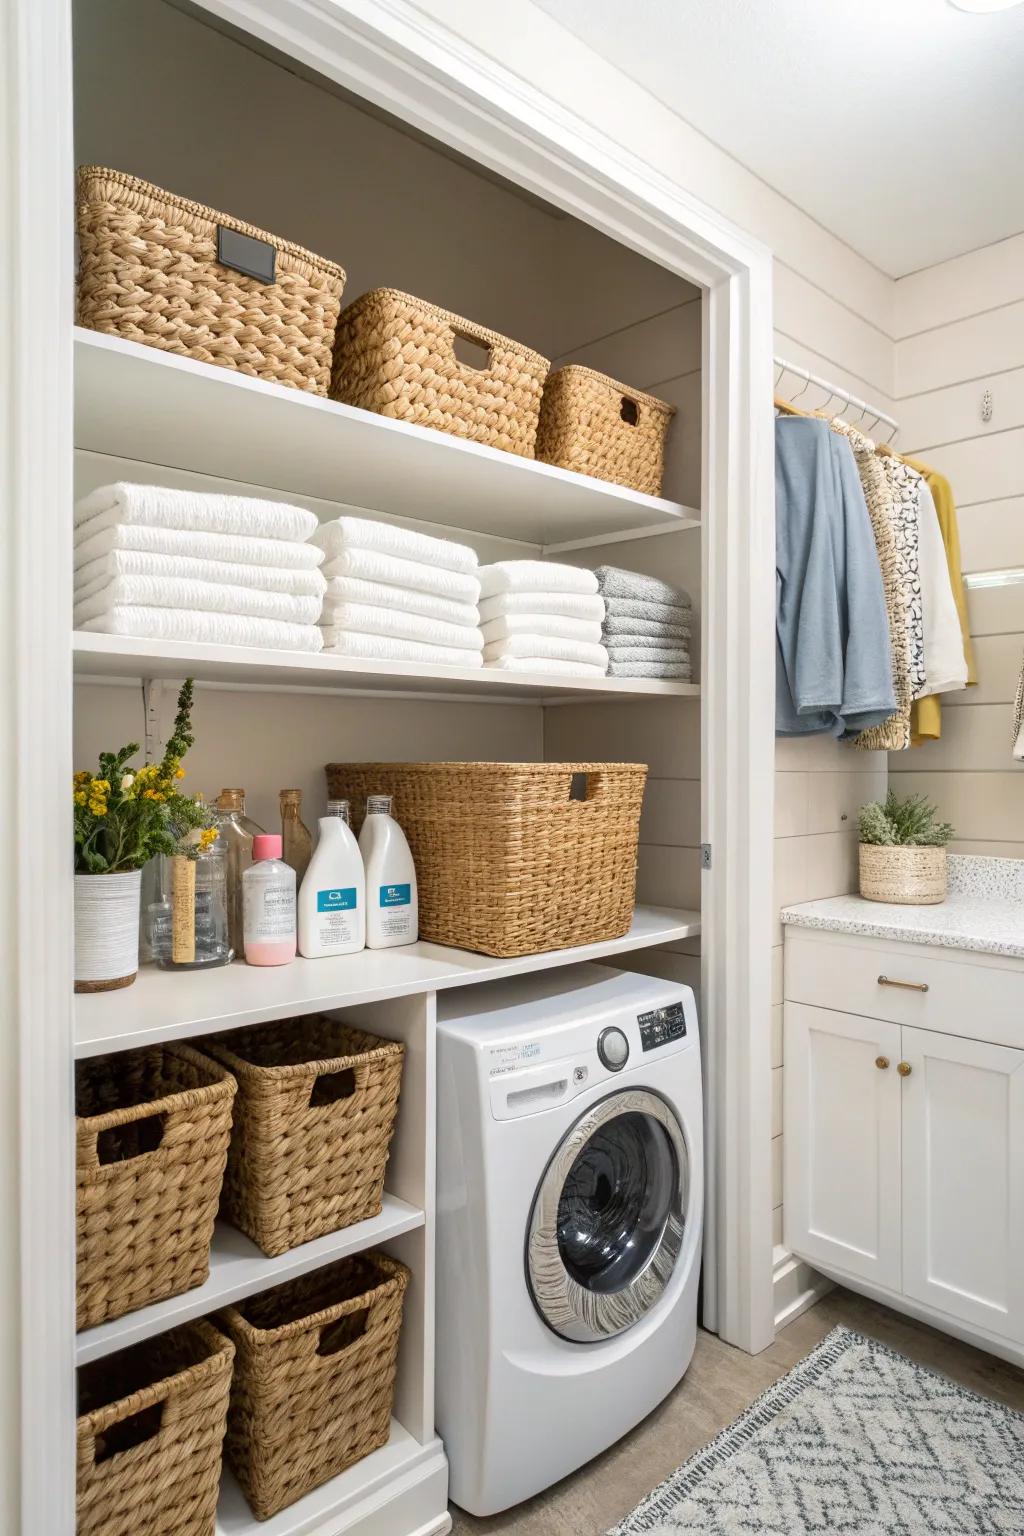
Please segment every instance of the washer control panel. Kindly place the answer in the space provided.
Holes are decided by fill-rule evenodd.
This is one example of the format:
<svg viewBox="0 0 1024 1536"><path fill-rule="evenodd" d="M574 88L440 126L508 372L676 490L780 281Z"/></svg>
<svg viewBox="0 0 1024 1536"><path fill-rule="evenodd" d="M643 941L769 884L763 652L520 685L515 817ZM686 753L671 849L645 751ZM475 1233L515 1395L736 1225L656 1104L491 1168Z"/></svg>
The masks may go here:
<svg viewBox="0 0 1024 1536"><path fill-rule="evenodd" d="M639 1026L642 1050L646 1052L684 1038L687 1032L683 1002L677 1001L665 1007L638 1015L637 1020Z"/></svg>
<svg viewBox="0 0 1024 1536"><path fill-rule="evenodd" d="M611 1071L621 1071L629 1058L629 1042L625 1033L617 1027L612 1026L602 1030L597 1040L597 1053L602 1066Z"/></svg>

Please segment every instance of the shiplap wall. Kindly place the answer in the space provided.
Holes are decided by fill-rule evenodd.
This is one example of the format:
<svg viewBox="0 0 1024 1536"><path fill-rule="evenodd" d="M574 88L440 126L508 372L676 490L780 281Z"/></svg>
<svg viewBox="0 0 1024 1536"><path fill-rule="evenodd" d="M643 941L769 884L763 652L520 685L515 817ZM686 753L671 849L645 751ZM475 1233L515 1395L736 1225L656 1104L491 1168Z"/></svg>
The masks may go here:
<svg viewBox="0 0 1024 1536"><path fill-rule="evenodd" d="M949 478L957 501L964 571L972 573L1024 568L1024 238L1022 234L900 280L896 285L896 373L904 450L913 451ZM952 850L1024 858L1024 767L1010 757L1011 709L1024 653L1024 584L969 589L969 610L979 684L944 700L942 739L890 757L889 769L900 774L899 789L929 794L958 831ZM981 420L984 391L992 393L992 420Z"/></svg>

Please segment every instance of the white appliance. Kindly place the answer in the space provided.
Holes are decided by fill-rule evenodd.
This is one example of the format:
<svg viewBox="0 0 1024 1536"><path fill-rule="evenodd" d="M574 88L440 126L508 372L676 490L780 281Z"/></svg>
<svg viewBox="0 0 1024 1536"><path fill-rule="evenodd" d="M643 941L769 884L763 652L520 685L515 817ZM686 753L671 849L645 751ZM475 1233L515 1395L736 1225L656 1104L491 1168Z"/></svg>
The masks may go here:
<svg viewBox="0 0 1024 1536"><path fill-rule="evenodd" d="M451 1498L474 1515L487 1515L519 1503L585 1463L646 1416L683 1377L695 1345L703 1198L701 1067L695 1001L689 987L588 964L438 996L437 1422L451 1465Z"/></svg>

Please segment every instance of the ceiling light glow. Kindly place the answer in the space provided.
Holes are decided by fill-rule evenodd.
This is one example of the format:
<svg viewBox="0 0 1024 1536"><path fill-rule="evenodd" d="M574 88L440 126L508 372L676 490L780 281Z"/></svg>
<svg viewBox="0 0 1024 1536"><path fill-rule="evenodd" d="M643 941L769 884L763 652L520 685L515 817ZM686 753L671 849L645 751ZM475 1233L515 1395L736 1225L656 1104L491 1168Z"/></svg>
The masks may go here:
<svg viewBox="0 0 1024 1536"><path fill-rule="evenodd" d="M993 13L1010 9L1024 2L1024 0L949 0L950 4L961 11L978 14Z"/></svg>

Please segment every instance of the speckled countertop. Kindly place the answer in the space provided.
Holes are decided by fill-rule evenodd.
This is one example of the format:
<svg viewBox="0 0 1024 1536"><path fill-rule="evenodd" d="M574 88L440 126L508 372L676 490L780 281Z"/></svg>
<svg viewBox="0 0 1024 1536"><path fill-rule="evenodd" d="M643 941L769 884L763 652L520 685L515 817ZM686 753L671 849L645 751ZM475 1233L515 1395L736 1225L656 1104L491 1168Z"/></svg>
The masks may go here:
<svg viewBox="0 0 1024 1536"><path fill-rule="evenodd" d="M945 902L928 907L872 902L851 894L788 907L781 912L783 924L981 952L1024 959L1024 860L949 855L949 890Z"/></svg>

